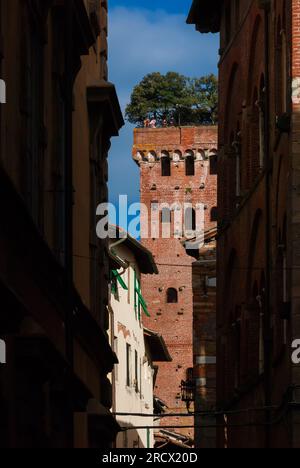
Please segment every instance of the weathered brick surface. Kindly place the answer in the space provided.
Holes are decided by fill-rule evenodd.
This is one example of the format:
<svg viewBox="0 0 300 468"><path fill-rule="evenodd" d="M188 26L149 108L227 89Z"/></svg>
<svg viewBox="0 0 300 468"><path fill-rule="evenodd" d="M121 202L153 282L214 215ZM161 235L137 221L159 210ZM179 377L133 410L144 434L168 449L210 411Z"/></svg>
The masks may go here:
<svg viewBox="0 0 300 468"><path fill-rule="evenodd" d="M247 408L260 408L268 404L281 405L291 384L299 381L299 369L295 368L293 377L290 356L291 341L300 336L296 318L299 313L299 174L300 46L300 0L271 1L268 19L269 34L267 34L265 10L258 7L266 2L244 0L240 2L224 1L221 26L219 141L219 211L217 323L218 331L217 348L218 368L217 375L218 403L220 407L243 411ZM267 427L258 425L266 422L262 413L257 410L228 417L229 428L219 430L219 445L223 447L299 446L299 434L297 426L289 427L285 420ZM270 152L266 154L266 138L259 137L259 107L270 115L269 124L261 131L270 139ZM275 121L285 113L292 116L292 131L288 133L278 129ZM284 320L281 315L283 302L292 307L292 319ZM269 158L269 178L264 161L260 162L259 145L265 159ZM265 44L267 40L269 75L266 80L266 67ZM266 294L270 296L270 306L265 308ZM267 263L266 248L270 248L270 262ZM260 350L264 351L265 363L261 362ZM238 430L229 425L243 424ZM269 107L267 110L266 91L269 96ZM266 290L268 277L270 277L270 289ZM276 420L276 413L272 412L271 421ZM240 176L239 193L235 191ZM237 168L238 156L240 160L239 175Z"/></svg>
<svg viewBox="0 0 300 468"><path fill-rule="evenodd" d="M212 229L216 224L211 218L211 211L216 205L217 177L210 174L210 157L217 151L217 127L184 127L182 128L150 129L136 129L134 136L133 158L139 159L141 174L141 202L147 206L149 211L152 203L190 203L194 205L200 202L206 205L205 216L205 229ZM180 388L182 380L186 380L187 369L194 367L194 338L201 330L193 330L193 303L194 299L192 266L195 261L192 257L188 256L184 247L179 239L154 239L149 234L149 239L143 239L143 244L153 252L159 271L159 275L144 278L142 288L151 313L151 318L145 322L147 326L163 335L173 358L173 363L160 365L155 393L169 406L169 412L186 412L186 406L181 400ZM180 162L171 161L171 177L161 177L161 154L167 151L172 159L175 152L181 152ZM186 176L185 167L185 155L188 150L194 151L195 159L195 176ZM193 418L163 419L162 426L194 425ZM175 288L178 292L178 304L166 304L166 296L168 288ZM176 431L194 437L194 429ZM146 215L142 216L142 227L148 222ZM201 325L201 320L197 319L196 326ZM149 160L149 152L154 158ZM211 334L215 333L213 325Z"/></svg>

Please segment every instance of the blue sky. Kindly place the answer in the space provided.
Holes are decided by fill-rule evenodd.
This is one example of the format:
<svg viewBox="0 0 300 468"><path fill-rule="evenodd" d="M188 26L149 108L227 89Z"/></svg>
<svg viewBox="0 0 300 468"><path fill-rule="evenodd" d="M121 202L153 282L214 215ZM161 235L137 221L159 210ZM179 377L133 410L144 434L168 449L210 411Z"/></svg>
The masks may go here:
<svg viewBox="0 0 300 468"><path fill-rule="evenodd" d="M109 78L116 86L123 112L129 100L133 88L147 74L156 71L163 73L170 71L175 71L188 76L200 76L210 73L217 73L218 46L218 35L203 35L195 31L194 27L186 24L186 20L192 0L109 0ZM130 202L139 202L139 170L131 158L131 150L133 139L133 126L127 123L122 130L119 138L113 139L109 158L110 174L110 202L117 204L119 194L127 194Z"/></svg>
<svg viewBox="0 0 300 468"><path fill-rule="evenodd" d="M192 0L109 0L109 5L110 11L115 7L120 5L128 7L130 9L135 8L139 8L139 9L143 8L151 10L156 10L161 9L169 13L182 14L186 14L189 8L192 3Z"/></svg>

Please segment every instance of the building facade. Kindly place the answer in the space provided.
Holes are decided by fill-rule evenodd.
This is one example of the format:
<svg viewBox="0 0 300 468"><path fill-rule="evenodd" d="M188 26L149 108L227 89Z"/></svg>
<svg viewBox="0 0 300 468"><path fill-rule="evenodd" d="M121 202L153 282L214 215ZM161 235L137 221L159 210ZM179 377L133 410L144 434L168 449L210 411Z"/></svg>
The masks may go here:
<svg viewBox="0 0 300 468"><path fill-rule="evenodd" d="M218 278L217 348L218 374L217 382L219 411L224 415L217 421L221 427L218 440L220 447L276 447L299 447L299 415L295 410L299 404L300 367L292 363L292 342L300 337L299 304L299 98L299 25L300 2L296 0L258 1L251 0L202 2L194 0L188 22L195 24L200 32L220 32L220 83L218 171L219 183Z"/></svg>
<svg viewBox="0 0 300 468"><path fill-rule="evenodd" d="M107 1L11 1L1 0L0 5L0 74L6 85L6 104L0 105L0 163L2 223L0 229L0 298L1 302L0 337L5 346L5 364L0 367L0 444L4 447L46 448L75 447L109 447L120 429L108 410L112 407L112 389L108 376L117 360L109 344L107 332L109 323L108 304L109 260L107 245L95 238L96 204L107 201L107 156L111 137L117 135L123 121L114 86L107 81Z"/></svg>
<svg viewBox="0 0 300 468"><path fill-rule="evenodd" d="M217 227L205 232L204 245L199 249L192 267L193 295L193 302L194 364L194 377L196 386L195 403L195 447L208 449L216 448L217 439L215 410L216 412L216 365L217 361L216 338L216 292L217 288L216 269L216 245Z"/></svg>
<svg viewBox="0 0 300 468"><path fill-rule="evenodd" d="M200 364L194 376L194 317L193 264L199 252L199 246L190 252L185 242L216 226L216 196L217 182L215 160L217 145L217 127L178 127L150 129L136 129L134 135L133 157L140 167L141 175L141 200L142 206L141 223L143 244L153 253L159 272L157 276L149 278L142 276L142 286L145 298L151 310L151 317L145 322L148 327L163 334L173 359L171 363L160 363L155 393L166 405L169 413L187 413L186 402L182 401L182 385L190 382L197 383L200 396L200 386L206 387L207 381L201 375ZM194 416L177 418L164 418L161 422L161 427L194 441ZM181 429L177 426L191 426L187 429ZM212 358L215 358L215 351L211 348ZM201 354L197 348L196 353Z"/></svg>
<svg viewBox="0 0 300 468"><path fill-rule="evenodd" d="M118 435L116 449L129 448L154 448L154 385L157 373L152 360L167 361L171 360L162 338L144 327L143 323L145 315L149 311L142 303L143 291L141 287L141 275L154 275L158 273L152 254L127 234L124 239L115 240L116 236L111 236L111 252L120 264L118 269L112 271L112 292L111 296L112 338L114 349L118 359L113 375L114 397L114 411L117 415L117 420L123 432Z"/></svg>

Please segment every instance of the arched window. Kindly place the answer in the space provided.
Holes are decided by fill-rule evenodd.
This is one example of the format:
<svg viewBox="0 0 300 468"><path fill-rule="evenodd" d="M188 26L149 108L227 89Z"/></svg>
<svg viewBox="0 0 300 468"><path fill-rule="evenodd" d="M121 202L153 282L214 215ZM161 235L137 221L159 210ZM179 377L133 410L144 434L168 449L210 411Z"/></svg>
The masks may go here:
<svg viewBox="0 0 300 468"><path fill-rule="evenodd" d="M218 158L217 154L215 154L210 157L210 175L217 175L218 173Z"/></svg>
<svg viewBox="0 0 300 468"><path fill-rule="evenodd" d="M178 293L176 289L174 288L169 288L167 291L167 303L169 304L173 304L178 303Z"/></svg>
<svg viewBox="0 0 300 468"><path fill-rule="evenodd" d="M185 211L185 227L186 231L195 231L196 229L196 213L195 209L191 208L187 208Z"/></svg>
<svg viewBox="0 0 300 468"><path fill-rule="evenodd" d="M165 156L164 155L161 159L162 171L162 176L165 177L170 177L171 175L171 162L169 157Z"/></svg>
<svg viewBox="0 0 300 468"><path fill-rule="evenodd" d="M171 212L170 208L164 207L162 209L161 216L161 220L163 224L170 224L171 222Z"/></svg>
<svg viewBox="0 0 300 468"><path fill-rule="evenodd" d="M217 207L213 207L211 211L211 222L217 222L218 220L218 211Z"/></svg>
<svg viewBox="0 0 300 468"><path fill-rule="evenodd" d="M194 156L190 155L186 157L186 176L194 176L195 174L195 163Z"/></svg>

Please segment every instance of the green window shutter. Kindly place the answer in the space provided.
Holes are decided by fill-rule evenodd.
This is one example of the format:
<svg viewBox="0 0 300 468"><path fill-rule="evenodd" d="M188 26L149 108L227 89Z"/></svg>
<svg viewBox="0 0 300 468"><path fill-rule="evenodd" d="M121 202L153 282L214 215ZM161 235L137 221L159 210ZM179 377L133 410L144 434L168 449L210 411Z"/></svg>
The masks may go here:
<svg viewBox="0 0 300 468"><path fill-rule="evenodd" d="M138 303L136 290L137 288L137 283L136 270L134 270L134 292L135 290L134 299L134 303L135 315L137 319L137 315L138 307L137 305Z"/></svg>
<svg viewBox="0 0 300 468"><path fill-rule="evenodd" d="M137 277L136 272L135 270L134 273L134 277L135 297L135 302L134 304L136 316L140 321L141 319L141 313L142 309L143 311L147 317L151 317L150 312L149 314L148 308L146 302L143 297L141 291L141 285Z"/></svg>
<svg viewBox="0 0 300 468"><path fill-rule="evenodd" d="M110 271L110 275L111 291L112 295L116 295L117 293L117 284L116 277L114 276L112 271Z"/></svg>
<svg viewBox="0 0 300 468"><path fill-rule="evenodd" d="M111 284L111 291L113 295L116 295L117 291L117 287L116 283L114 279L112 279Z"/></svg>
<svg viewBox="0 0 300 468"><path fill-rule="evenodd" d="M151 316L148 310L147 305L142 295L140 290L138 289L136 289L136 292L138 297L138 301L140 306L143 310L145 314L147 317L151 317Z"/></svg>
<svg viewBox="0 0 300 468"><path fill-rule="evenodd" d="M112 273L113 277L116 278L121 287L125 290L128 291L128 288L124 281L120 275L117 270L113 270Z"/></svg>
<svg viewBox="0 0 300 468"><path fill-rule="evenodd" d="M141 320L141 307L140 296L139 298L141 291L141 285L139 280L137 280L137 290L136 290L138 306L138 318L140 322Z"/></svg>

